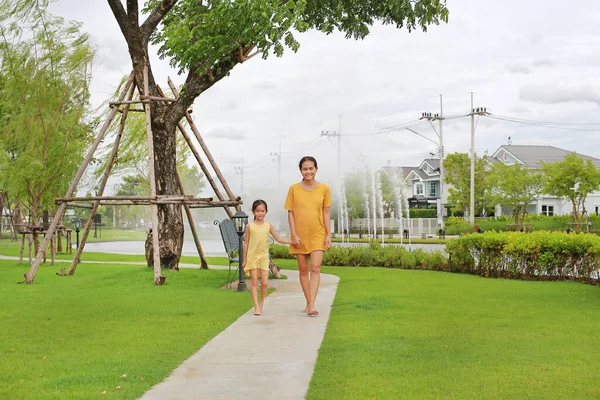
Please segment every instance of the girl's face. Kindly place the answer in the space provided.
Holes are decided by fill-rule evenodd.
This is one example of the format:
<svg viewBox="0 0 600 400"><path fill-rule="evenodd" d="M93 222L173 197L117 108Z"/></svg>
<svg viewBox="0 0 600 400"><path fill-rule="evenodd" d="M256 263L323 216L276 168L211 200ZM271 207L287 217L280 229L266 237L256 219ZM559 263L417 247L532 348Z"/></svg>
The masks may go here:
<svg viewBox="0 0 600 400"><path fill-rule="evenodd" d="M307 160L302 163L301 169L301 173L305 181L309 181L314 179L315 175L316 175L317 169L315 166L313 161Z"/></svg>
<svg viewBox="0 0 600 400"><path fill-rule="evenodd" d="M253 212L255 219L255 220L262 221L265 217L267 213L267 212L266 208L264 204L261 204L257 206Z"/></svg>

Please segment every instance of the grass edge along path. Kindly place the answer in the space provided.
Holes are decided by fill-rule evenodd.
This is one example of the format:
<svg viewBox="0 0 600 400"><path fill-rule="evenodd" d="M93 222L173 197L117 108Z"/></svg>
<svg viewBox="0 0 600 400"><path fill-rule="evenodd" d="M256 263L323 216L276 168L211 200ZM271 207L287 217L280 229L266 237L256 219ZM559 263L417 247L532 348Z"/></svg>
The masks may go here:
<svg viewBox="0 0 600 400"><path fill-rule="evenodd" d="M91 264L77 270L76 275L67 278L55 276L55 267L40 269L33 285L18 285L15 276L21 276L29 268L15 261L0 261L0 289L3 299L0 312L0 353L3 361L0 365L0 398L55 399L86 399L100 397L104 399L134 399L168 376L171 371L234 321L251 307L248 294L217 289L223 285L227 271L217 270L183 269L177 272L164 271L168 277L165 287L156 287L151 284L152 270L141 266Z"/></svg>
<svg viewBox="0 0 600 400"><path fill-rule="evenodd" d="M325 267L322 272L336 274L341 278L325 336L306 399L418 399L431 398L484 399L546 398L551 399L600 398L600 391L597 380L600 367L600 320L597 315L600 304L600 288L573 282L537 282L482 278L475 276L440 272L374 268Z"/></svg>

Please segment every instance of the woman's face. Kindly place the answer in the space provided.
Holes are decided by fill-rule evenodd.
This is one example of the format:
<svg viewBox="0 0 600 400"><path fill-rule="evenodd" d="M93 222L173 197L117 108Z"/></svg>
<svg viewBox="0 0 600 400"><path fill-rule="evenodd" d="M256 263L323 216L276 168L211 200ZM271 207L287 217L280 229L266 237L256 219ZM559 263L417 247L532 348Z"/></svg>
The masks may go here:
<svg viewBox="0 0 600 400"><path fill-rule="evenodd" d="M316 174L317 170L315 166L313 161L307 160L302 163L301 169L301 173L305 181L313 180Z"/></svg>

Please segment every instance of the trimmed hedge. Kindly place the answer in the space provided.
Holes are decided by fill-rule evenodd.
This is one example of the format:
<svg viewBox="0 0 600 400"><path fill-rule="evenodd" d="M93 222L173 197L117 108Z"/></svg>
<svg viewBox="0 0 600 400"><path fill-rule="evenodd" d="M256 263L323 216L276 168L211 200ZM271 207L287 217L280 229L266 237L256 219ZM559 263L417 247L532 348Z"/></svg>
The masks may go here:
<svg viewBox="0 0 600 400"><path fill-rule="evenodd" d="M485 277L498 277L531 280L573 280L596 284L600 282L597 269L600 268L600 237L592 234L539 231L529 233L515 232L494 232L490 231L482 234L471 234L447 243L446 248L449 255L449 269L454 272L473 274Z"/></svg>
<svg viewBox="0 0 600 400"><path fill-rule="evenodd" d="M419 249L410 251L401 246L388 246L382 247L379 243L373 242L368 246L333 246L324 254L323 265L328 266L375 267L449 271L448 260L441 251L430 252ZM271 246L273 257L283 259L292 259L296 257L289 254L289 247L285 245L275 244Z"/></svg>

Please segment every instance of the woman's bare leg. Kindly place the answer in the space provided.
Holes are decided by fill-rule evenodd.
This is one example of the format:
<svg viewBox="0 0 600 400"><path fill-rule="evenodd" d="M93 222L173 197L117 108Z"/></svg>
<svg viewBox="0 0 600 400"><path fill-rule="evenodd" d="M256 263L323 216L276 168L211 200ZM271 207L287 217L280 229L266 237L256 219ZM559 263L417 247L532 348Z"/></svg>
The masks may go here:
<svg viewBox="0 0 600 400"><path fill-rule="evenodd" d="M324 251L313 251L310 256L310 295L307 307L307 312L310 314L315 312L315 303L320 283L320 272L321 264L323 259Z"/></svg>
<svg viewBox="0 0 600 400"><path fill-rule="evenodd" d="M306 301L306 308L302 311L306 313L308 310L309 301L310 297L310 291L309 268L309 264L308 255L304 254L297 254L297 260L299 272L299 278L300 282Z"/></svg>
<svg viewBox="0 0 600 400"><path fill-rule="evenodd" d="M267 270L262 270L261 268L260 272L261 276L261 299L259 302L260 312L262 313L263 311L264 303L267 293L269 283L268 282L269 271Z"/></svg>

